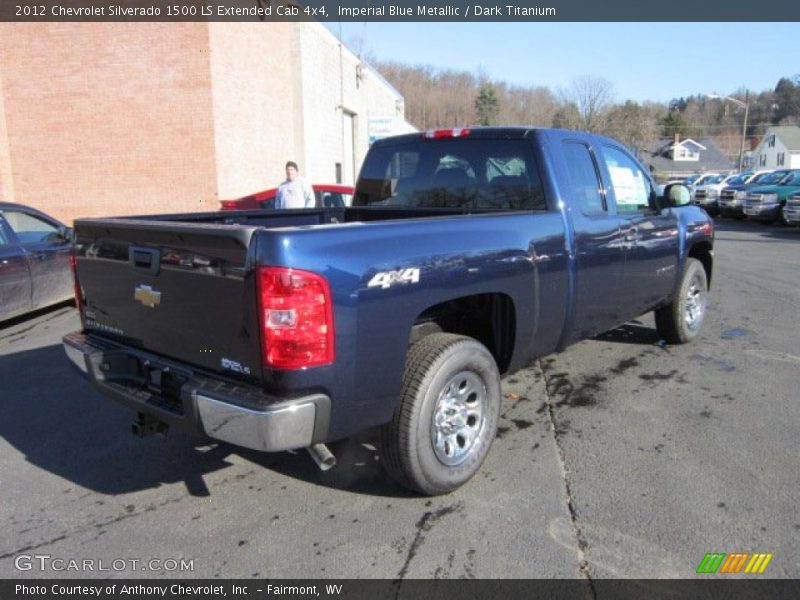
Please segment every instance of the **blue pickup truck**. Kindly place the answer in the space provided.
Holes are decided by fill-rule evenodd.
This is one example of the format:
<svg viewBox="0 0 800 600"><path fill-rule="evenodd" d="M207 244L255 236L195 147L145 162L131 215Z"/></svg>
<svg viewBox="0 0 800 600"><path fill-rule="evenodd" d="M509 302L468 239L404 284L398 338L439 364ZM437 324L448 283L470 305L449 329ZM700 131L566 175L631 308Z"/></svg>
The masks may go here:
<svg viewBox="0 0 800 600"><path fill-rule="evenodd" d="M432 131L378 140L367 153L350 207L274 211L260 210L79 220L75 223L76 276L82 329L63 338L66 353L101 392L139 413L132 430L140 435L165 431L169 425L186 427L209 437L265 452L307 448L323 469L336 462L326 444L369 428L381 427L381 459L391 477L421 494L444 494L467 482L480 467L496 434L501 402L500 376L653 310L660 335L670 343L686 343L696 337L704 317L713 260L713 224L680 184L668 186L660 197L648 173L623 145L610 138L571 131L521 128L480 128Z"/></svg>

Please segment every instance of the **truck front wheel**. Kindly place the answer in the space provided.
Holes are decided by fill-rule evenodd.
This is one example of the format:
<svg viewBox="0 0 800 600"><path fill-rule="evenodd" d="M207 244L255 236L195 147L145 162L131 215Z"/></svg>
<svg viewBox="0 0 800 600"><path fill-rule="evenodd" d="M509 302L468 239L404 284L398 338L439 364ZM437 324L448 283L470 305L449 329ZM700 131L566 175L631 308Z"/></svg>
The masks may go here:
<svg viewBox="0 0 800 600"><path fill-rule="evenodd" d="M658 332L669 344L677 344L686 343L694 339L699 332L706 310L708 288L706 272L701 262L694 258L687 258L684 272L679 287L673 300L670 304L655 311L655 321Z"/></svg>
<svg viewBox="0 0 800 600"><path fill-rule="evenodd" d="M391 421L382 429L382 455L384 464L391 477L404 486L427 495L436 495L450 492L468 481L480 468L496 434L501 401L500 376L495 360L487 348L472 338L438 332L425 337L410 347L407 355L400 401Z"/></svg>

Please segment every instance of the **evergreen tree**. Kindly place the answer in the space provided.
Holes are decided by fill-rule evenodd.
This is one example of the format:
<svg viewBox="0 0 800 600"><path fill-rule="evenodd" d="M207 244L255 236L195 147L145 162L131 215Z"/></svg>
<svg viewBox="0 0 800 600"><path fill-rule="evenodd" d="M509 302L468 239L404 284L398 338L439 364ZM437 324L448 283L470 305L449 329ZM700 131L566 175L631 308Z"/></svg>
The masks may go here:
<svg viewBox="0 0 800 600"><path fill-rule="evenodd" d="M677 133L683 137L687 137L689 126L682 114L677 110L670 110L666 116L661 119L661 136L670 137Z"/></svg>
<svg viewBox="0 0 800 600"><path fill-rule="evenodd" d="M495 120L500 108L496 91L493 85L486 83L481 86L475 99L475 109L478 116L478 121L480 125L487 126L494 124Z"/></svg>
<svg viewBox="0 0 800 600"><path fill-rule="evenodd" d="M775 125L788 119L797 120L800 116L800 86L797 81L800 77L796 76L793 80L785 77L780 79L777 84L774 91L774 96L775 108L772 117L772 121Z"/></svg>

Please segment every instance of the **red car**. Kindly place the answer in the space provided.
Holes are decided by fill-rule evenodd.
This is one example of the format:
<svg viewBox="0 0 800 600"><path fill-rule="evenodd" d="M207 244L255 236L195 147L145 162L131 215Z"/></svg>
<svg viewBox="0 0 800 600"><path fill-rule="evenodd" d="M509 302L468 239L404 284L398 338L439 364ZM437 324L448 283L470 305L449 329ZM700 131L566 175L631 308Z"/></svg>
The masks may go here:
<svg viewBox="0 0 800 600"><path fill-rule="evenodd" d="M312 185L316 199L316 207L339 208L350 206L354 190L352 186L329 184ZM234 200L221 200L220 205L221 210L266 209L273 209L277 188L273 188Z"/></svg>

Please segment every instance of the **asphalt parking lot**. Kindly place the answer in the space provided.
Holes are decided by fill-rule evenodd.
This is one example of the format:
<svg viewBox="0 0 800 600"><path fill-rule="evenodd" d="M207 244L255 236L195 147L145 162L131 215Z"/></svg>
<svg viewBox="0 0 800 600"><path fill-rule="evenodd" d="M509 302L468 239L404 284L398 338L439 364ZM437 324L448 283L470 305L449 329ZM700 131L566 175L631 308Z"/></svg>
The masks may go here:
<svg viewBox="0 0 800 600"><path fill-rule="evenodd" d="M800 279L800 230L720 221L717 228L716 265L708 314L701 337L689 346L667 347L660 344L650 315L545 359L504 379L505 405L499 436L479 476L454 494L431 499L413 496L384 477L372 433L332 446L340 465L322 474L305 453L263 455L172 432L165 438L135 439L129 432L133 414L95 394L66 358L59 343L62 335L79 327L75 309L63 307L0 327L0 577L136 577L140 576L322 578L630 578L692 577L706 552L767 552L775 554L763 577L800 577L800 376ZM60 559L118 561L111 571L56 571L17 557L43 555ZM180 558L191 563L191 571L169 571Z"/></svg>

